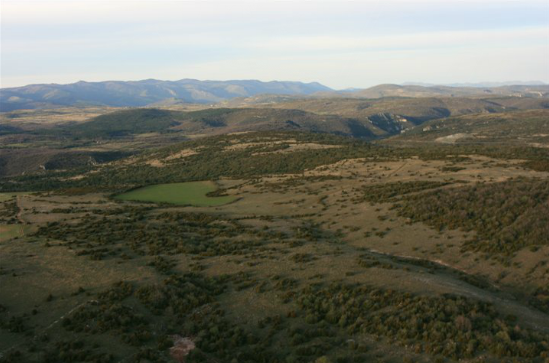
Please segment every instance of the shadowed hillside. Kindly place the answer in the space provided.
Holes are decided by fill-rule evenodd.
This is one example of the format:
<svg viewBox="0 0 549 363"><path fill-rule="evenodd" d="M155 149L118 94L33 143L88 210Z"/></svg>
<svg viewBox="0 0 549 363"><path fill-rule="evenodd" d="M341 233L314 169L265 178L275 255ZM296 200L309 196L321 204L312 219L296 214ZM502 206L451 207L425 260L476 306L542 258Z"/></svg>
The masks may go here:
<svg viewBox="0 0 549 363"><path fill-rule="evenodd" d="M216 108L189 112L172 111L155 109L136 109L120 111L99 116L86 122L61 128L60 131L69 135L88 138L100 137L104 138L115 137L154 132L167 133L179 133L185 135L199 135L224 134L234 132L242 132L276 130L288 130L329 133L362 138L376 138L372 125L366 120L360 120L332 115L320 115L299 110L255 109L233 109Z"/></svg>
<svg viewBox="0 0 549 363"><path fill-rule="evenodd" d="M459 97L453 98L391 98L362 100L347 98L313 99L297 99L273 101L269 98L258 96L253 98L236 100L227 104L236 107L265 107L281 109L297 109L323 115L334 115L361 120L367 120L375 128L374 132L380 137L397 134L427 121L442 118L467 114L488 113L494 113L512 110L533 109L544 109L549 107L549 100L545 98L532 98L504 97L480 99Z"/></svg>
<svg viewBox="0 0 549 363"><path fill-rule="evenodd" d="M526 145L536 147L549 147L549 110L526 110L486 114L478 114L447 118L428 122L388 141L393 142L401 142L405 141L416 142L431 142L447 144L488 143L500 143Z"/></svg>

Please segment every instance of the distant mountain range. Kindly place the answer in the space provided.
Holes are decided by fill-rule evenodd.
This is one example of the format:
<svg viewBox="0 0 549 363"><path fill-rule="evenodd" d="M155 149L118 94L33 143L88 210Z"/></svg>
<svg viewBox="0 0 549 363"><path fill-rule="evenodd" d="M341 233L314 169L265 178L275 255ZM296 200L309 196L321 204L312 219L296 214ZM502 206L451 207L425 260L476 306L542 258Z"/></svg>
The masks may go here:
<svg viewBox="0 0 549 363"><path fill-rule="evenodd" d="M274 81L270 82L264 82L253 80L215 81L202 81L191 79L185 79L177 81L150 80L134 81L79 82L65 85L55 84L46 84L30 85L22 87L0 89L0 110L4 112L13 110L22 109L50 108L64 106L82 106L95 105L119 107L135 107L144 106L169 99L173 99L188 103L215 103L237 97L246 97L261 94L309 95L321 91L328 92L334 90L315 82L311 83Z"/></svg>
<svg viewBox="0 0 549 363"><path fill-rule="evenodd" d="M37 109L73 106L81 107L86 106L135 107L151 106L158 107L187 103L217 104L238 98L243 99L257 97L276 99L285 98L362 98L371 99L389 97L403 97L407 98L426 97L487 97L500 96L533 97L549 97L549 85L510 85L494 87L481 87L477 85L470 87L431 86L384 84L365 89L356 89L337 91L316 82L309 83L276 81L264 82L253 80L213 81L202 81L190 79L175 81L150 80L134 81L79 82L65 85L55 84L42 84L0 89L0 111L5 112L21 109Z"/></svg>
<svg viewBox="0 0 549 363"><path fill-rule="evenodd" d="M404 97L418 98L419 97L484 97L503 96L526 97L549 97L549 85L513 85L493 87L467 87L406 85L384 84L365 89L348 92L344 92L349 96L363 98Z"/></svg>
<svg viewBox="0 0 549 363"><path fill-rule="evenodd" d="M437 86L460 87L477 87L484 88L488 87L515 86L540 86L547 85L547 83L540 81L507 81L503 82L485 82L463 83L435 84L431 83L417 82L406 82L402 84L405 86L411 85L429 87Z"/></svg>

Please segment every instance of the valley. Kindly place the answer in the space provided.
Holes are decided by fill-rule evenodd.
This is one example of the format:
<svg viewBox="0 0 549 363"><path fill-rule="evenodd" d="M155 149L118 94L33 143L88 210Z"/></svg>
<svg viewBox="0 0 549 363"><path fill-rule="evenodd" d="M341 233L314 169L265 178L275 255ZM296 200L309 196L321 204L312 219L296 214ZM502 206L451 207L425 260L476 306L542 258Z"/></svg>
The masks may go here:
<svg viewBox="0 0 549 363"><path fill-rule="evenodd" d="M48 171L3 179L3 225L19 227L0 242L2 299L0 351L4 362L46 362L205 361L326 362L403 361L544 362L547 356L549 253L547 226L548 170L530 165L530 161L544 162L546 149L504 145L449 145L430 143L396 147L325 134L285 131L260 131L197 138L90 167ZM141 186L196 181L215 181L218 190L205 198L227 198L233 202L208 206L167 204L121 200L115 196ZM461 193L472 194L457 206L430 216L433 206ZM479 211L476 224L467 223L468 207ZM493 191L490 205L480 201L486 190ZM520 216L507 218L508 202ZM510 239L496 232L503 229L516 236ZM180 358L173 352L180 348L185 352ZM181 196L174 188L172 201ZM483 212L474 203L490 208Z"/></svg>

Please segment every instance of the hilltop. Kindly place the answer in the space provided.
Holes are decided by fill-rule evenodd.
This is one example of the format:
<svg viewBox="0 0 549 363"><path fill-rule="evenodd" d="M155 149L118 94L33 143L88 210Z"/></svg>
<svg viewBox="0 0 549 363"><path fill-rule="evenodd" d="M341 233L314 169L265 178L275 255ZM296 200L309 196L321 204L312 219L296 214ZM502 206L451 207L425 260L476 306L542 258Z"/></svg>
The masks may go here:
<svg viewBox="0 0 549 363"><path fill-rule="evenodd" d="M549 100L545 98L497 97L477 99L479 98L455 97L391 98L371 99L337 98L312 99L294 98L279 98L275 100L267 96L256 96L245 99L237 99L223 104L232 107L247 107L285 109L297 109L321 115L334 115L361 120L368 120L373 131L378 137L385 137L397 134L421 124L427 121L454 116L482 113L494 113L530 109L545 109L549 107Z"/></svg>
<svg viewBox="0 0 549 363"><path fill-rule="evenodd" d="M352 97L369 98L398 97L492 97L497 95L502 96L533 97L547 97L549 94L549 85L510 85L491 87L465 86L431 86L407 85L383 84L366 89L349 92Z"/></svg>
<svg viewBox="0 0 549 363"><path fill-rule="evenodd" d="M385 84L363 89L336 91L317 82L306 83L300 82L277 81L265 82L253 80L207 81L188 79L173 81L149 80L131 81L80 82L69 84L39 84L20 87L0 89L0 111L5 112L23 109L42 109L72 106L80 107L89 106L134 107L150 106L155 107L164 107L194 104L216 104L238 99L237 102L256 102L253 98L257 96L264 102L273 103L283 102L295 99L353 98L366 99L376 99L389 97L410 98L444 98L461 97L480 98L510 96L516 97L545 98L549 95L549 85L509 85L493 87L467 87L403 85Z"/></svg>
<svg viewBox="0 0 549 363"><path fill-rule="evenodd" d="M263 82L255 80L203 81L191 79L184 79L176 81L165 81L150 79L139 81L131 81L79 82L65 85L55 84L41 84L10 88L4 88L0 90L0 109L5 112L20 109L50 108L64 106L100 106L131 107L142 106L169 99L176 99L181 102L194 103L214 103L236 97L246 97L266 93L275 94L306 95L321 91L331 91L331 89L318 83L287 82L279 81Z"/></svg>
<svg viewBox="0 0 549 363"><path fill-rule="evenodd" d="M403 143L401 142L422 143L457 144L502 144L521 145L542 148L549 148L549 110L545 109L538 110L524 110L486 114L476 114L453 117L430 121L401 135L388 139L387 142Z"/></svg>
<svg viewBox="0 0 549 363"><path fill-rule="evenodd" d="M491 120L499 117L516 118L522 115L542 115L536 118L544 121L549 102L546 98L513 97L473 98L456 97L438 98L388 98L367 100L348 98L307 99L289 96L263 96L236 99L213 107L206 105L175 104L168 107L144 108L110 108L102 107L80 108L62 108L54 110L21 110L3 113L0 117L0 140L4 149L0 154L0 175L17 175L36 171L88 165L150 148L172 144L193 138L235 133L266 131L291 131L325 133L374 141L398 135L404 135L388 142L408 143L412 140L424 140L432 135L438 135L433 139L463 132L471 135L476 132L464 128L468 119L458 117L470 115L472 120ZM543 124L521 124L520 118L510 123L495 123L483 131L486 136L466 139L470 141L485 141L491 136L507 134L505 142L518 143L511 139L526 126L529 133L535 127L544 128ZM531 140L530 144L539 143L539 137L519 139L524 144L524 140ZM443 125L453 125L445 135ZM430 127L438 131L430 133L422 132Z"/></svg>

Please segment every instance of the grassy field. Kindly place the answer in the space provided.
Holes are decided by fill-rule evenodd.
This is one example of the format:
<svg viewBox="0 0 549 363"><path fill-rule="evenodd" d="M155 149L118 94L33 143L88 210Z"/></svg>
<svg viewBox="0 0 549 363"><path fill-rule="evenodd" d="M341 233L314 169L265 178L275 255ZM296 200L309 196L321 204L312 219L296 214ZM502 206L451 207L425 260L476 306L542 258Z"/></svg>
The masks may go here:
<svg viewBox="0 0 549 363"><path fill-rule="evenodd" d="M209 197L205 194L215 191L216 187L213 182L206 181L200 182L177 183L154 185L141 188L116 196L116 199L124 200L154 202L167 203L181 205L208 206L215 206L227 204L235 200L234 196L214 197Z"/></svg>
<svg viewBox="0 0 549 363"><path fill-rule="evenodd" d="M24 236L0 242L0 362L178 362L171 353L181 339L196 344L184 362L295 363L328 362L441 363L548 363L549 349L549 246L544 238L523 234L534 243L511 244L510 254L484 245L499 243L499 229L545 231L544 210L532 209L545 200L548 173L525 168L521 159L497 159L471 153L458 157L387 156L386 150L360 146L360 154L343 141L323 144L322 135L281 134L246 134L189 143L123 161L118 167L129 169L114 175L106 166L97 188L70 188L30 194L0 203L0 218L25 222ZM120 199L186 204L185 208L164 204L120 203L102 183L109 180L115 186L152 185L123 194ZM521 214L517 229L514 215L501 212L513 201L531 212ZM472 228L466 224L470 210L483 215ZM217 182L169 183L189 176ZM456 194L462 202L449 213L444 207ZM434 217L420 206L436 206ZM468 248L482 237L482 248ZM238 203L226 203L239 197ZM510 211L523 211L515 206Z"/></svg>
<svg viewBox="0 0 549 363"><path fill-rule="evenodd" d="M24 195L28 193L0 193L0 202L2 202L7 201L12 199L18 195Z"/></svg>
<svg viewBox="0 0 549 363"><path fill-rule="evenodd" d="M24 234L24 227L21 225L0 225L0 242L16 237L22 237Z"/></svg>
<svg viewBox="0 0 549 363"><path fill-rule="evenodd" d="M0 193L0 202L2 202L12 199L13 195L12 193Z"/></svg>

